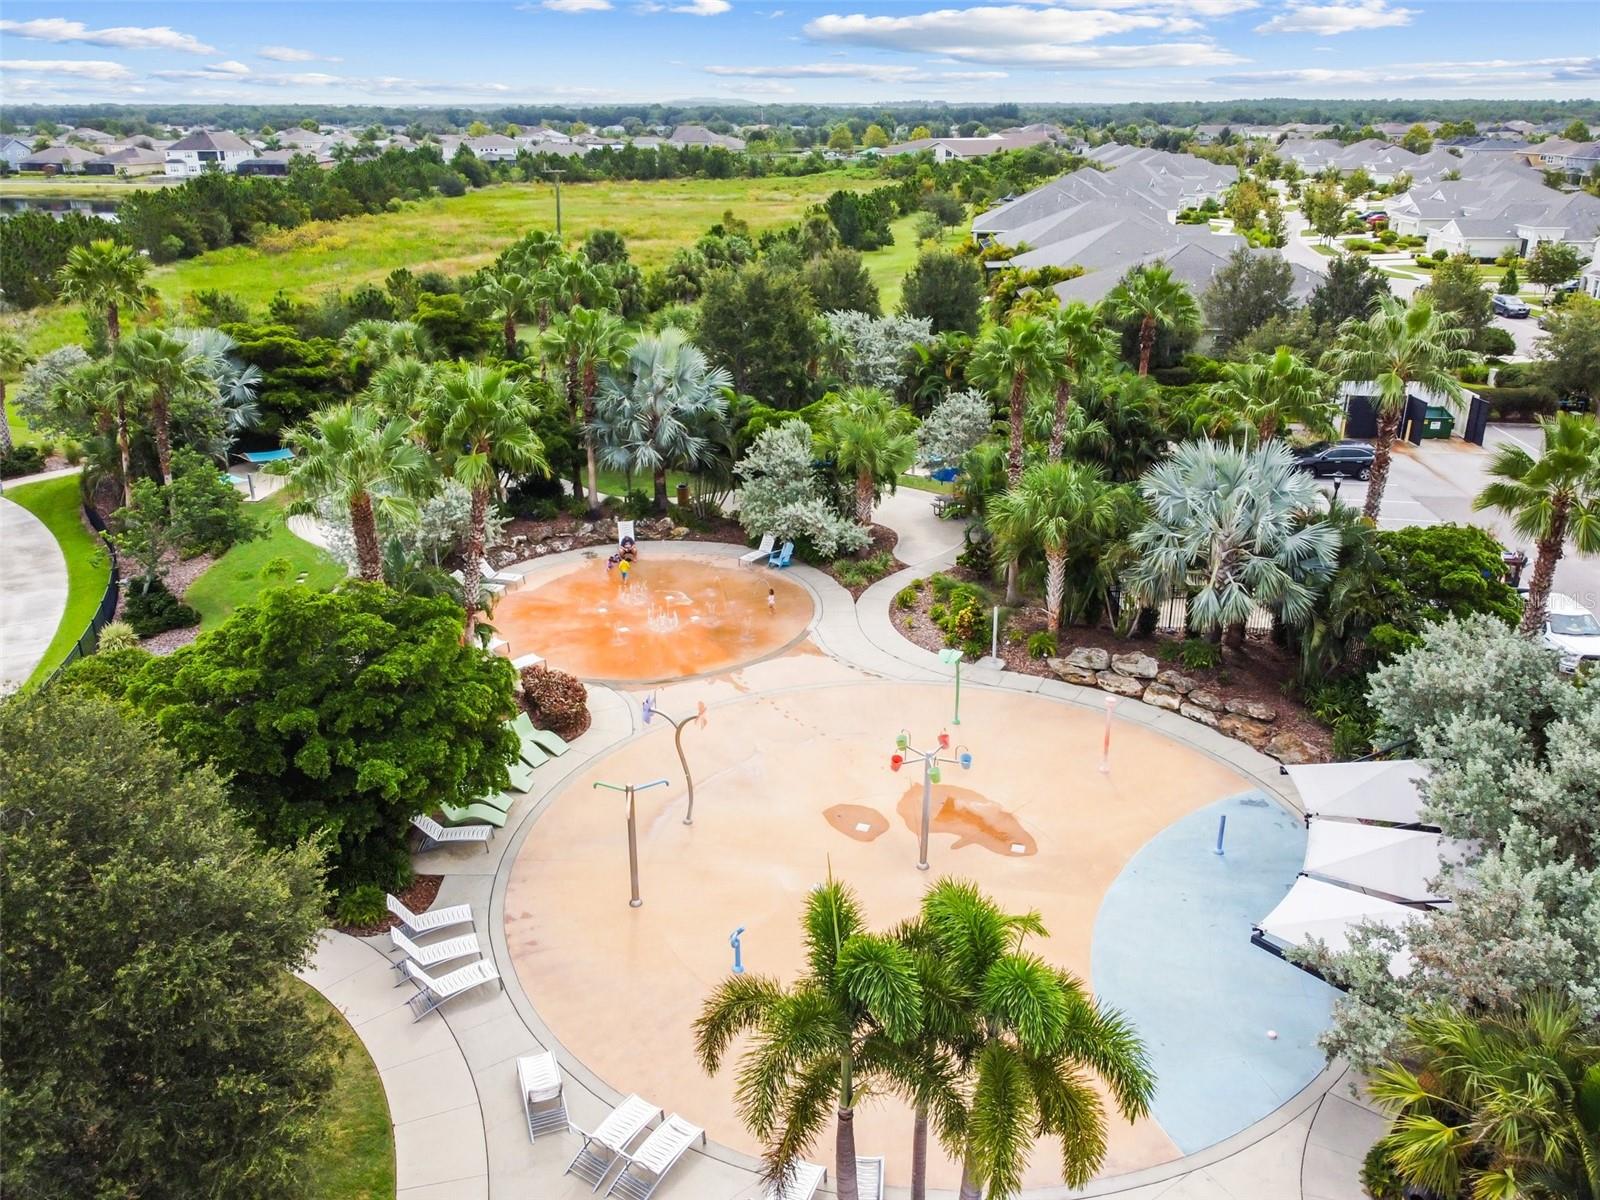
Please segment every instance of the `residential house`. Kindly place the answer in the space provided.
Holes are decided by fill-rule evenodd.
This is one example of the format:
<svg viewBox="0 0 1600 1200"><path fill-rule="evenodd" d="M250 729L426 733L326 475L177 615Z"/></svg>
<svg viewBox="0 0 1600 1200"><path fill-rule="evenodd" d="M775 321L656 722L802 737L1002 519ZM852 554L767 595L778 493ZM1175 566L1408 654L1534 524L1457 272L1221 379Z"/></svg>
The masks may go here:
<svg viewBox="0 0 1600 1200"><path fill-rule="evenodd" d="M1600 140L1580 143L1558 138L1550 138L1536 146L1540 166L1546 170L1560 171L1575 179L1580 179L1590 174L1596 167L1600 167Z"/></svg>
<svg viewBox="0 0 1600 1200"><path fill-rule="evenodd" d="M278 149L274 150L264 150L254 157L238 163L235 169L237 174L245 176L283 177L289 175L292 162L297 159L309 159L324 169L331 168L335 161L331 153L299 149Z"/></svg>
<svg viewBox="0 0 1600 1200"><path fill-rule="evenodd" d="M513 162L523 147L517 140L502 134L490 134L480 137L468 137L461 143L482 162Z"/></svg>
<svg viewBox="0 0 1600 1200"><path fill-rule="evenodd" d="M123 146L107 152L85 164L84 169L86 173L100 175L144 175L164 172L166 167L166 152L140 146Z"/></svg>
<svg viewBox="0 0 1600 1200"><path fill-rule="evenodd" d="M936 162L986 157L998 152L1054 143L1063 133L1055 126L1036 124L976 137L943 136L918 139L892 145L881 152L886 155L899 155L931 152Z"/></svg>
<svg viewBox="0 0 1600 1200"><path fill-rule="evenodd" d="M72 145L49 146L43 150L32 152L18 164L20 170L56 173L81 173L88 163L99 156L94 152Z"/></svg>
<svg viewBox="0 0 1600 1200"><path fill-rule="evenodd" d="M733 151L743 151L746 144L743 139L729 135L717 134L702 126L694 125L680 125L675 127L667 140L668 144L679 147L692 146L717 146Z"/></svg>
<svg viewBox="0 0 1600 1200"><path fill-rule="evenodd" d="M9 135L0 135L0 158L12 169L19 169L22 162L33 154L31 143L15 136Z"/></svg>
<svg viewBox="0 0 1600 1200"><path fill-rule="evenodd" d="M1432 251L1442 249L1451 254L1464 254L1479 260L1492 260L1510 249L1523 256L1531 255L1541 242L1564 242L1585 251L1600 233L1600 198L1585 192L1559 193L1546 190L1544 198L1511 199L1499 206L1488 206L1477 215L1455 217L1428 235L1427 250Z"/></svg>
<svg viewBox="0 0 1600 1200"><path fill-rule="evenodd" d="M239 163L255 156L256 150L237 135L229 131L202 131L192 133L169 146L166 151L166 175L173 177L197 176L208 170L216 170L231 174Z"/></svg>

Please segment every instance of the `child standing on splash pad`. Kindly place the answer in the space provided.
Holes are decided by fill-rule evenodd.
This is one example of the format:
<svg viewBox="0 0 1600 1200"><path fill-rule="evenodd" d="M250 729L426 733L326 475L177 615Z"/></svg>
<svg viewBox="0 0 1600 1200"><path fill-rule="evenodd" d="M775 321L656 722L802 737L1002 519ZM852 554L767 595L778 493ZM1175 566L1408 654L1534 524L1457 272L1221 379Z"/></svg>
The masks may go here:
<svg viewBox="0 0 1600 1200"><path fill-rule="evenodd" d="M769 587L767 598L767 606L770 614L775 615L776 607L776 603L775 590L771 587Z"/></svg>
<svg viewBox="0 0 1600 1200"><path fill-rule="evenodd" d="M627 558L623 558L619 560L618 568L622 585L626 586L629 579L629 575L632 565L631 559Z"/></svg>

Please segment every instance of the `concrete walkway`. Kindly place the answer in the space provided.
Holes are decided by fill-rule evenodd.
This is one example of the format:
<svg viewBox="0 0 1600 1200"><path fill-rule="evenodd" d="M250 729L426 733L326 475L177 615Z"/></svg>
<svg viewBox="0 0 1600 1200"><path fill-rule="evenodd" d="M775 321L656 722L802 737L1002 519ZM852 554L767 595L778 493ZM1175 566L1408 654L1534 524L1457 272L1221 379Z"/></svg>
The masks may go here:
<svg viewBox="0 0 1600 1200"><path fill-rule="evenodd" d="M512 865L550 802L576 775L643 731L635 696L603 687L590 687L591 727L566 754L535 771L533 792L518 798L486 855L479 847L445 848L415 858L417 871L445 876L436 905L471 903L479 941L504 973L504 990L478 989L412 1026L401 1005L407 989L390 989L390 971L374 948L330 935L307 976L348 1013L382 1072L396 1125L401 1197L584 1197L590 1188L562 1172L576 1145L571 1135L549 1135L530 1146L516 1086L515 1058L552 1049L562 1067L570 1118L588 1129L622 1097L557 1042L517 980L506 941L506 891ZM1026 1193L1031 1200L1110 1195L1139 1200L1360 1200L1359 1159L1383 1127L1382 1117L1350 1097L1345 1068L1337 1063L1271 1116L1200 1153L1131 1174L1097 1180L1079 1193L1055 1187ZM799 565L788 574L811 592L817 609L809 636L834 660L869 677L914 681L949 679L951 670L900 636L891 625L890 602L905 580L952 562L961 542L961 524L933 519L927 494L908 491L886 500L879 519L900 522L902 559L916 565L871 587L856 604L831 577ZM1148 725L1237 770L1292 812L1299 812L1296 795L1274 761L1197 723L1135 701L1122 701L1116 719ZM752 1200L760 1195L758 1161L714 1143L690 1153L656 1194L666 1200ZM1053 680L963 667L963 684L1033 693L1064 703L1102 709L1104 694ZM743 547L692 542L679 551L700 556L736 556ZM817 1147L812 1157L827 1162L829 1148ZM470 1075L473 1101L459 1073Z"/></svg>
<svg viewBox="0 0 1600 1200"><path fill-rule="evenodd" d="M60 626L68 598L68 578L65 557L49 528L25 508L8 499L0 498L0 546L4 546L5 566L0 572L0 694L20 686L28 679L44 655Z"/></svg>

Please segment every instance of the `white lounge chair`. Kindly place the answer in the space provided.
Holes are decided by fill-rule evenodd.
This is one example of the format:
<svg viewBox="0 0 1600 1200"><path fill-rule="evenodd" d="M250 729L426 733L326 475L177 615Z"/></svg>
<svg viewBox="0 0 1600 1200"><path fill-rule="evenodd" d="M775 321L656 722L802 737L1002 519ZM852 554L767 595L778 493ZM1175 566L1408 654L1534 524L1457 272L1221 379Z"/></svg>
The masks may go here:
<svg viewBox="0 0 1600 1200"><path fill-rule="evenodd" d="M480 949L475 933L469 933L427 945L418 945L398 929L391 929L389 933L392 948L402 951L402 957L393 963L396 971L401 977L396 986L405 979L403 965L407 960L427 969L454 959L479 954Z"/></svg>
<svg viewBox="0 0 1600 1200"><path fill-rule="evenodd" d="M741 566L751 566L770 556L775 544L775 534L769 532L764 534L758 547L740 556L738 561Z"/></svg>
<svg viewBox="0 0 1600 1200"><path fill-rule="evenodd" d="M662 1109L632 1093L615 1107L591 1134L575 1126L569 1127L583 1139L581 1146L564 1173L574 1174L591 1184L595 1192L614 1166L622 1159L627 1147L642 1130L662 1116Z"/></svg>
<svg viewBox="0 0 1600 1200"><path fill-rule="evenodd" d="M884 1184L885 1156L867 1157L857 1156L856 1163L858 1193L860 1200L884 1200Z"/></svg>
<svg viewBox="0 0 1600 1200"><path fill-rule="evenodd" d="M618 520L617 525L617 545L620 550L625 539L633 539L637 545L635 530L635 522L631 520L624 521Z"/></svg>
<svg viewBox="0 0 1600 1200"><path fill-rule="evenodd" d="M493 587L505 590L512 590L521 585L524 577L519 573L502 571L498 571L485 559L481 559L479 563L479 571L481 580L486 587Z"/></svg>
<svg viewBox="0 0 1600 1200"><path fill-rule="evenodd" d="M802 1161L795 1163L788 1177L781 1186L769 1185L763 1196L763 1200L812 1200L826 1177L826 1168L820 1165Z"/></svg>
<svg viewBox="0 0 1600 1200"><path fill-rule="evenodd" d="M472 921L470 905L464 904L435 909L422 913L414 913L394 895L387 894L388 911L400 920L402 928L411 938Z"/></svg>
<svg viewBox="0 0 1600 1200"><path fill-rule="evenodd" d="M606 1194L620 1196L627 1200L647 1200L681 1157L697 1141L704 1145L706 1139L705 1130L691 1124L675 1113L652 1132L638 1150L623 1154L626 1161L622 1169L614 1178Z"/></svg>
<svg viewBox="0 0 1600 1200"><path fill-rule="evenodd" d="M485 983L500 980L496 968L487 960L481 958L436 979L428 975L426 971L407 960L402 961L401 968L406 977L418 985L419 991L407 1001L414 1014L414 1023L447 1001Z"/></svg>
<svg viewBox="0 0 1600 1200"><path fill-rule="evenodd" d="M560 1070L552 1053L546 1052L538 1055L519 1057L517 1063L519 1085L531 1142L540 1134L567 1128L569 1123Z"/></svg>
<svg viewBox="0 0 1600 1200"><path fill-rule="evenodd" d="M486 594L497 597L505 591L505 585L480 576L479 589L481 594ZM448 574L465 588L466 580L462 570L453 570Z"/></svg>
<svg viewBox="0 0 1600 1200"><path fill-rule="evenodd" d="M483 843L486 854L489 848L488 843L493 831L489 825L459 825L446 828L427 815L418 815L411 818L411 823L422 835L422 841L418 852L424 852L447 844L470 843Z"/></svg>

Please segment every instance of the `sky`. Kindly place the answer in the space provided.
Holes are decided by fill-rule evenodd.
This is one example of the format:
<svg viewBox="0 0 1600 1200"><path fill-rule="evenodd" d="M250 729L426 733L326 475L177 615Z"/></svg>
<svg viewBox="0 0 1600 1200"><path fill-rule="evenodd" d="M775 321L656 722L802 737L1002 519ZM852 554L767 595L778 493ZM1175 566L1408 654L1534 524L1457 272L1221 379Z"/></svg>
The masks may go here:
<svg viewBox="0 0 1600 1200"><path fill-rule="evenodd" d="M1590 98L1600 94L1600 0L841 0L214 0L57 4L7 0L0 18L0 102L168 102L449 104L663 102L693 99L826 103L1213 100L1258 97L1353 98Z"/></svg>

